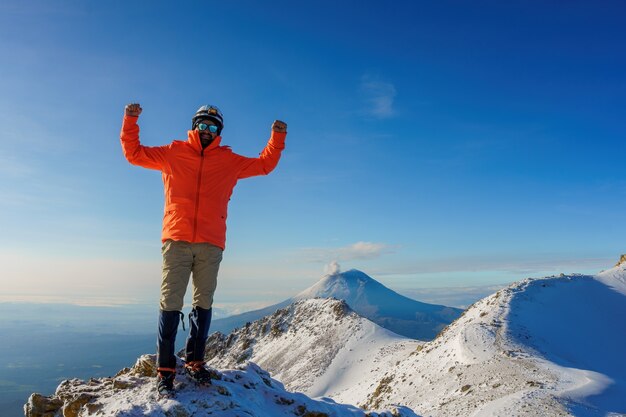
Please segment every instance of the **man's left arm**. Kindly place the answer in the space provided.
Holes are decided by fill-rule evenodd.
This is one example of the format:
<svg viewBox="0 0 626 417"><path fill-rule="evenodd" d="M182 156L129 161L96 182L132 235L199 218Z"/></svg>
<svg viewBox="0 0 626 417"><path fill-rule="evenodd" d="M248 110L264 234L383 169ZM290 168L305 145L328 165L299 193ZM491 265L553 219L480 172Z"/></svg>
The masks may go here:
<svg viewBox="0 0 626 417"><path fill-rule="evenodd" d="M276 167L281 156L282 151L285 146L285 140L287 132L287 124L277 119L272 125L272 129L270 138L266 146L258 158L246 158L243 167L238 176L239 179L261 175L267 175Z"/></svg>

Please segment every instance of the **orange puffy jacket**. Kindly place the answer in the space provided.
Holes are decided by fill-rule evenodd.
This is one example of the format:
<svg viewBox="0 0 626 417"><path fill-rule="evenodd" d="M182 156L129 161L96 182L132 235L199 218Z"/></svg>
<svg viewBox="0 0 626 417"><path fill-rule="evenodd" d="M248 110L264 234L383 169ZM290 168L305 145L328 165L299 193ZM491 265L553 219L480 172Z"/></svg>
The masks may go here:
<svg viewBox="0 0 626 417"><path fill-rule="evenodd" d="M249 158L236 154L227 146L220 146L221 137L217 137L206 149L202 149L198 131L194 130L188 131L188 141L174 141L167 146L149 147L140 144L139 135L138 117L124 116L121 134L121 143L125 157L132 164L161 171L165 190L165 203L162 236L163 243L168 239L192 242L207 242L224 249L225 245L227 206L234 187L239 179L260 175L266 175L276 167L284 147L286 133L272 132L269 142L258 158Z"/></svg>

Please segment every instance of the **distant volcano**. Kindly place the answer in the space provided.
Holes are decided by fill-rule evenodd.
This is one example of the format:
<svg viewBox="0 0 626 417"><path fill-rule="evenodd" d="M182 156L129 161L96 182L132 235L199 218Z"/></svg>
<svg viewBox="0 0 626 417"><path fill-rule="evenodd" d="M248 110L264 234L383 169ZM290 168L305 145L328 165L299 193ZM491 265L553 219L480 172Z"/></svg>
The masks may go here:
<svg viewBox="0 0 626 417"><path fill-rule="evenodd" d="M329 274L309 288L282 302L265 308L248 312L214 321L211 330L226 333L249 322L255 321L295 302L301 300L315 298L336 298L345 301L355 312L379 325L400 335L420 340L431 340L447 325L460 316L462 310L450 307L419 302L401 295L386 287L363 272L354 269L345 272Z"/></svg>

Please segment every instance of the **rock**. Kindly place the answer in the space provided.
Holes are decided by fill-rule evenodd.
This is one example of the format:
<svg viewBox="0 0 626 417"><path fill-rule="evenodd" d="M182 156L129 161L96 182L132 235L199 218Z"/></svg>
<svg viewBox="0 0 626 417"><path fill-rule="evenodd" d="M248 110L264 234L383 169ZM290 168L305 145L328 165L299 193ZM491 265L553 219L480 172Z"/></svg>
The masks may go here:
<svg viewBox="0 0 626 417"><path fill-rule="evenodd" d="M134 383L128 380L122 379L117 379L117 378L113 380L113 388L116 389L127 389L132 388L136 386L136 383Z"/></svg>
<svg viewBox="0 0 626 417"><path fill-rule="evenodd" d="M63 407L63 417L78 417L81 410L83 406L95 398L93 395L82 393L68 401L66 401Z"/></svg>
<svg viewBox="0 0 626 417"><path fill-rule="evenodd" d="M143 355L139 357L135 364L131 369L130 373L138 376L149 377L156 377L157 372L156 361L156 355Z"/></svg>
<svg viewBox="0 0 626 417"><path fill-rule="evenodd" d="M626 265L626 254L622 254L619 261L615 266L617 267L621 265Z"/></svg>
<svg viewBox="0 0 626 417"><path fill-rule="evenodd" d="M26 417L53 417L56 413L63 405L63 401L57 398L51 397L47 397L37 393L33 393L29 398L27 403L24 407L24 412Z"/></svg>
<svg viewBox="0 0 626 417"><path fill-rule="evenodd" d="M132 369L133 368L125 367L116 374L115 377L116 378L120 376L126 375L130 373L131 373Z"/></svg>
<svg viewBox="0 0 626 417"><path fill-rule="evenodd" d="M176 405L169 410L165 411L165 415L168 417L187 417L190 415L189 414L185 408L181 405Z"/></svg>
<svg viewBox="0 0 626 417"><path fill-rule="evenodd" d="M91 402L84 405L88 413L88 415L93 414L94 414L99 411L103 408L103 405L99 403L93 402Z"/></svg>
<svg viewBox="0 0 626 417"><path fill-rule="evenodd" d="M274 401L278 404L283 405L292 405L294 402L295 401L291 399L287 399L283 397L279 397Z"/></svg>
<svg viewBox="0 0 626 417"><path fill-rule="evenodd" d="M333 305L332 309L335 314L335 319L338 320L342 318L349 312L349 308L346 302L342 300L339 300L340 302Z"/></svg>

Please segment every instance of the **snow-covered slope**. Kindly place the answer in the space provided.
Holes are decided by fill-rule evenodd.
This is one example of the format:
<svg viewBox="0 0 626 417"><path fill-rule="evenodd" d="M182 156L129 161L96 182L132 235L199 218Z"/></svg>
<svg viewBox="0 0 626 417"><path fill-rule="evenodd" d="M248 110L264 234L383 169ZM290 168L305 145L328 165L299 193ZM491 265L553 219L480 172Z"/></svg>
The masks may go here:
<svg viewBox="0 0 626 417"><path fill-rule="evenodd" d="M523 280L476 303L436 339L421 346L382 377L364 403L370 410L396 403L406 405L420 415L444 416L461 415L467 416L556 415L598 416L626 414L626 360L624 348L626 344L626 297L622 287L626 276L626 265L621 265L595 276L576 275ZM355 404L363 399L353 398Z"/></svg>
<svg viewBox="0 0 626 417"><path fill-rule="evenodd" d="M206 357L210 366L218 368L232 368L248 361L252 361L271 373L272 377L278 379L290 390L301 392L313 397L328 396L339 402L347 401L351 398L361 398L371 391L375 381L401 358L417 348L422 343L395 334L356 314L343 300L331 299L303 299L259 320L234 331L228 336L218 333L212 334L207 344Z"/></svg>
<svg viewBox="0 0 626 417"><path fill-rule="evenodd" d="M214 321L211 330L226 333L249 322L255 321L299 300L315 298L335 298L345 300L352 309L360 315L395 333L408 337L421 340L431 340L448 324L461 315L462 310L450 307L419 302L403 296L389 289L364 273L357 270L343 271L327 275L311 287L293 297L282 302L265 308Z"/></svg>
<svg viewBox="0 0 626 417"><path fill-rule="evenodd" d="M32 394L24 408L26 417L83 417L92 416L107 417L136 416L169 417L211 416L220 417L395 417L416 417L414 413L403 407L393 407L388 412L367 414L355 406L338 404L328 398L315 400L301 394L286 391L281 383L271 378L268 373L251 363L239 369L213 373L216 377L208 387L197 386L182 373L178 373L176 382L177 394L173 399L162 399L157 396L155 386L155 355L143 355L133 367L122 370L115 377L94 379L84 381L76 379L63 381L57 388L55 395L48 397Z"/></svg>
<svg viewBox="0 0 626 417"><path fill-rule="evenodd" d="M596 279L609 287L622 294L626 296L626 255L622 255L620 262L618 262L614 268L604 271L596 275Z"/></svg>

